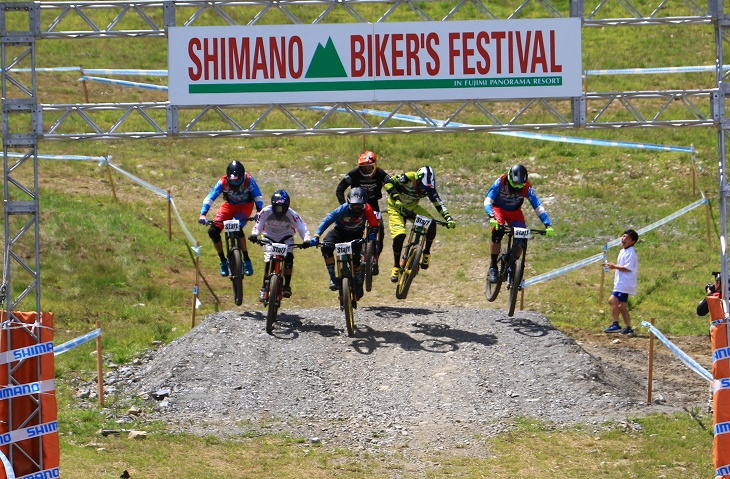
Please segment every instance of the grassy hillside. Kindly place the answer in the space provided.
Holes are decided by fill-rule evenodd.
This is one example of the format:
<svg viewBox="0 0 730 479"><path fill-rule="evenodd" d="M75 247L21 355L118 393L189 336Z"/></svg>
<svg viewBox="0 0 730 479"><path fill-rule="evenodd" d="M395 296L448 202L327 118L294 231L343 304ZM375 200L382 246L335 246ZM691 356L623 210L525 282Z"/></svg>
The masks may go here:
<svg viewBox="0 0 730 479"><path fill-rule="evenodd" d="M619 236L624 229L645 227L695 201L702 190L711 201L712 245L706 244L706 212L702 207L643 236L636 248L640 259L639 294L629 302L635 324L653 317L661 330L672 335L706 335L707 324L693 312L720 257L717 235L717 132L713 129L636 129L562 132L569 136L696 147L696 194L692 194L692 164L689 155L528 140L485 133L359 137L180 139L102 142L42 142L38 151L44 154L110 155L121 168L172 194L187 227L202 245L199 318L218 309L234 309L228 281L217 274L217 259L204 228L195 223L202 200L231 159L242 160L268 197L280 187L292 194L292 204L313 231L324 216L336 206L334 190L342 175L352 167L363 146L378 153L379 165L393 175L427 164L435 168L440 192L459 225L455 230L440 229L430 270L417 277L406 305L458 305L505 308L506 295L489 304L483 294L489 235L481 202L491 182L516 162L524 162L556 228L556 238L534 240L528 259L527 278L602 252L604 243ZM40 171L42 308L56 313L58 343L87 332L101 319L104 349L115 363L130 361L154 341L168 342L190 329L195 274L189 248L175 221L172 240L168 240L165 200L114 173L115 202L107 171L93 163L42 161ZM142 448L116 438L104 439L105 453L80 446L102 440L93 433L104 425L114 426L112 412L126 405L121 399L109 398L108 409L79 410L74 396L79 378L91 380L96 365L86 346L57 357L64 466L67 477L117 477L132 456L140 477L161 477L165 470L180 477L217 477L250 469L271 477L385 477L390 474L388 458L373 458L359 468L342 466L353 452L308 450L287 439L272 437L224 441L159 434ZM529 425L494 442L496 462L481 464L459 459L444 460L427 477L513 477L521 471L536 477L558 477L550 472L558 452L575 467L560 477L580 477L600 473L615 477L711 477L711 453L706 431L690 415L643 419L644 431L552 431L545 425ZM714 64L714 32L707 26L584 29L584 70ZM597 264L528 288L524 308L542 312L558 327L579 337L599 332L609 322L606 301L613 279L606 278L602 304L598 300L602 269ZM163 39L86 40L40 42L37 66L82 66L86 68L167 68ZM292 298L286 302L285 309L335 304L318 251L297 252ZM590 77L588 89L598 91L714 88L713 74ZM77 74L41 74L38 80L41 103L84 102ZM91 102L164 101L163 94L90 83L88 90ZM259 247L249 245L257 274L247 282L243 310L260 308L256 296L263 264ZM400 305L386 276L380 275L364 304ZM548 451L529 472L509 462L522 453L527 437L535 449ZM200 457L186 476L177 467L193 448ZM606 468L605 463L634 464L651 454L644 467ZM529 225L539 224L529 207L524 211ZM382 263L390 262L390 243L387 239ZM657 447L654 434L667 441ZM680 461L683 467L662 467ZM613 261L618 250L608 252Z"/></svg>

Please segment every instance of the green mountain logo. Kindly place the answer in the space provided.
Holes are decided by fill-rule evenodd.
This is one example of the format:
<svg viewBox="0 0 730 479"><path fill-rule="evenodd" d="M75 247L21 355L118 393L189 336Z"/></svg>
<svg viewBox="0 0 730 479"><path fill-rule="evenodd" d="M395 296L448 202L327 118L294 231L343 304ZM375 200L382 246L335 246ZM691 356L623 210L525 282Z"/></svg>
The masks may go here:
<svg viewBox="0 0 730 479"><path fill-rule="evenodd" d="M347 78L347 74L330 36L324 48L320 42L317 47L311 61L308 69L304 78Z"/></svg>

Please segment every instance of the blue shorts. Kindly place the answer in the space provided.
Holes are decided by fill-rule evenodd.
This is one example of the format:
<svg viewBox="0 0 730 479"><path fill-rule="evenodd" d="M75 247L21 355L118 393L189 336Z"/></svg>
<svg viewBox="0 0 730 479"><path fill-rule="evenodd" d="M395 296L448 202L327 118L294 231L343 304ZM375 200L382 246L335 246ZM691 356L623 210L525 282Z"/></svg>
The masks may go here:
<svg viewBox="0 0 730 479"><path fill-rule="evenodd" d="M622 293L617 291L613 291L612 295L616 297L617 298L619 302L627 302L628 300L629 294L627 293Z"/></svg>

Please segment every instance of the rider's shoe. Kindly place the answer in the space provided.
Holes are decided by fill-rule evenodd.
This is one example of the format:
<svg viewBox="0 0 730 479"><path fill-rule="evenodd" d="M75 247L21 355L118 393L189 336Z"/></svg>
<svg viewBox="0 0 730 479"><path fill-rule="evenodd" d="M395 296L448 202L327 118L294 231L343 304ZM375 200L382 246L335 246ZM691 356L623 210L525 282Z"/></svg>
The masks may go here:
<svg viewBox="0 0 730 479"><path fill-rule="evenodd" d="M491 267L489 271L488 281L492 283L496 283L498 280L498 273L496 268L492 267Z"/></svg>
<svg viewBox="0 0 730 479"><path fill-rule="evenodd" d="M390 277L390 281L393 283L397 283L399 278L400 268L396 267L393 267L391 273Z"/></svg>
<svg viewBox="0 0 730 479"><path fill-rule="evenodd" d="M229 275L229 267L228 262L229 261L225 260L220 262L220 272L221 276L225 277Z"/></svg>
<svg viewBox="0 0 730 479"><path fill-rule="evenodd" d="M284 285L283 288L283 297L286 298L290 298L292 295L292 291L290 286L286 285Z"/></svg>
<svg viewBox="0 0 730 479"><path fill-rule="evenodd" d="M431 254L426 254L424 253L421 259L420 264L421 269L428 269L430 262Z"/></svg>
<svg viewBox="0 0 730 479"><path fill-rule="evenodd" d="M252 276L254 272L252 264L250 260L244 260L243 262L243 266L244 274L247 276Z"/></svg>
<svg viewBox="0 0 730 479"><path fill-rule="evenodd" d="M379 272L378 262L373 262L371 271L372 275L372 276L376 276L380 273Z"/></svg>
<svg viewBox="0 0 730 479"><path fill-rule="evenodd" d="M259 298L258 298L261 303L265 302L266 287L262 287L260 290Z"/></svg>
<svg viewBox="0 0 730 479"><path fill-rule="evenodd" d="M331 280L330 279L329 289L332 291L337 291L338 289L338 287L335 281Z"/></svg>

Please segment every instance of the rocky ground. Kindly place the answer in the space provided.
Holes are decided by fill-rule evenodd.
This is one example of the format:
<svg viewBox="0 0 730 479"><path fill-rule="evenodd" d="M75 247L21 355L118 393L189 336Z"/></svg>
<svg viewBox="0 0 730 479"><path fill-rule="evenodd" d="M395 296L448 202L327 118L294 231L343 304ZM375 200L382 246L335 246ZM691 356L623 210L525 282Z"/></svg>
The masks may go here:
<svg viewBox="0 0 730 479"><path fill-rule="evenodd" d="M135 365L120 366L105 379L113 392L145 397L151 418L166 420L171 430L223 436L242 433L277 432L299 436L322 445L368 451L407 448L416 451L457 450L479 454L483 440L508 429L519 415L534 418L559 426L581 423L602 427L605 421L626 422L637 415L707 407L709 383L685 367L659 343L655 342L653 401L647 405L648 335L641 331L637 337L609 336L601 333L574 339L553 328L542 314L518 311L512 319L500 310L459 308L431 309L366 306L355 311L358 330L354 339L345 336L343 314L335 309L283 310L273 336L264 333L264 313L231 311L210 315L184 336L157 351L151 351ZM700 363L709 368L710 346L706 338L683 338L677 344Z"/></svg>

